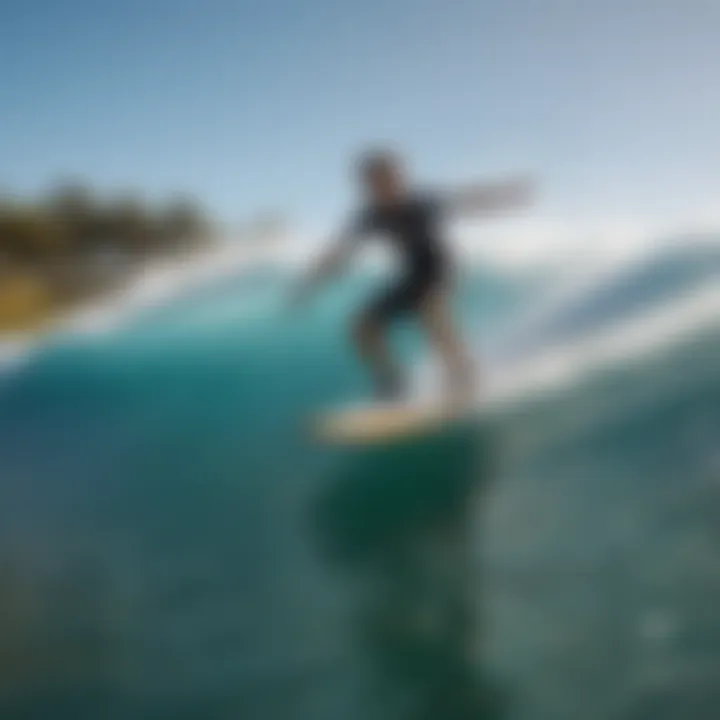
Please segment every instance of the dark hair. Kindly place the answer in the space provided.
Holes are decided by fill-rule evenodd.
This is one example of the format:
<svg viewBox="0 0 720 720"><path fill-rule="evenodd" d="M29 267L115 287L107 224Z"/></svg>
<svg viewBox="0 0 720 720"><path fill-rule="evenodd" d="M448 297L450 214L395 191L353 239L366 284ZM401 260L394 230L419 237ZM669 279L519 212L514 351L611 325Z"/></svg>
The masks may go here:
<svg viewBox="0 0 720 720"><path fill-rule="evenodd" d="M365 152L360 155L356 163L358 171L361 175L366 176L371 175L379 171L383 171L391 168L395 168L400 164L400 160L396 153L386 149L374 149Z"/></svg>

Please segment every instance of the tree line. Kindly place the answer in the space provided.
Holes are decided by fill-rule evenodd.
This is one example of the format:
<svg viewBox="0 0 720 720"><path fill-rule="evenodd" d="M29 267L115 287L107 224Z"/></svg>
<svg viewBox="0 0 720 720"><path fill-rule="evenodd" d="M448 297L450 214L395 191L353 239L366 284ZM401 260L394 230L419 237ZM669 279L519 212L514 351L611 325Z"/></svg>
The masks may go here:
<svg viewBox="0 0 720 720"><path fill-rule="evenodd" d="M96 251L110 250L126 256L142 257L185 250L208 242L212 234L212 224L198 204L187 198L176 198L164 203L151 203L133 195L124 195L104 200L80 184L63 184L39 199L18 199L0 196L0 260L14 265L38 265L60 259L75 259L79 261Z"/></svg>
<svg viewBox="0 0 720 720"><path fill-rule="evenodd" d="M138 196L128 194L104 199L83 185L64 183L39 198L15 198L0 194L0 332L32 329L44 326L58 312L78 302L91 298L124 282L134 270L150 259L190 251L210 243L214 235L213 224L197 203L183 196L166 202L150 202Z"/></svg>

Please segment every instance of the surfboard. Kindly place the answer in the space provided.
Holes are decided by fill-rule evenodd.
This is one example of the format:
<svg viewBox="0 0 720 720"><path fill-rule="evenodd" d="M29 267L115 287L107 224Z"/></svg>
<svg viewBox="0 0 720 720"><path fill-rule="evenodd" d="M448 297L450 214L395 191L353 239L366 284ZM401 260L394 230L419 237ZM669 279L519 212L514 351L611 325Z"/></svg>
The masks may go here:
<svg viewBox="0 0 720 720"><path fill-rule="evenodd" d="M448 424L470 417L473 411L470 405L462 406L455 404L426 401L422 402L374 403L342 407L326 411L317 417L314 424L314 433L317 438L328 443L345 444L365 444L398 440L440 430Z"/></svg>

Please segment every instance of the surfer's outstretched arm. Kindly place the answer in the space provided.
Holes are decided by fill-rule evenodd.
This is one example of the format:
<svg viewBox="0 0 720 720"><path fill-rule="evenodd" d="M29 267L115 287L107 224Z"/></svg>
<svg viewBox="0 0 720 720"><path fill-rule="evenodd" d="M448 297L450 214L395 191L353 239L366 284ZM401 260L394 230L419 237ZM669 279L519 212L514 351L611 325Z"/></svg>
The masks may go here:
<svg viewBox="0 0 720 720"><path fill-rule="evenodd" d="M532 179L528 177L518 177L491 183L479 183L456 189L446 193L444 199L445 205L451 214L458 217L473 216L479 216L499 211L520 209L531 204L535 194L535 185Z"/></svg>
<svg viewBox="0 0 720 720"><path fill-rule="evenodd" d="M300 302L306 299L323 284L344 270L352 256L355 247L350 238L342 236L330 244L321 252L305 273L295 288L294 295L294 302Z"/></svg>

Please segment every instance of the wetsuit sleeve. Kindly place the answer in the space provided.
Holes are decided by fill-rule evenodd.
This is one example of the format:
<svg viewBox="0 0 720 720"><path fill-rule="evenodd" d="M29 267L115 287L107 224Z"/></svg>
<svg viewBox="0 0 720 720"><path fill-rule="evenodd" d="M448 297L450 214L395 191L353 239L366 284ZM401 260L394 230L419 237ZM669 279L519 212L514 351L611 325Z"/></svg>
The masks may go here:
<svg viewBox="0 0 720 720"><path fill-rule="evenodd" d="M532 180L521 177L501 181L470 184L445 193L442 204L444 214L452 217L467 216L481 216L500 211L524 207L532 200L533 188Z"/></svg>
<svg viewBox="0 0 720 720"><path fill-rule="evenodd" d="M420 199L421 203L427 214L432 221L440 221L447 217L450 213L451 207L451 203L444 193L437 191L430 191L423 194Z"/></svg>

